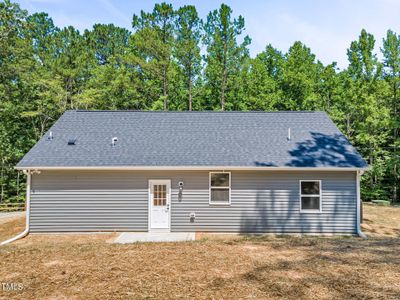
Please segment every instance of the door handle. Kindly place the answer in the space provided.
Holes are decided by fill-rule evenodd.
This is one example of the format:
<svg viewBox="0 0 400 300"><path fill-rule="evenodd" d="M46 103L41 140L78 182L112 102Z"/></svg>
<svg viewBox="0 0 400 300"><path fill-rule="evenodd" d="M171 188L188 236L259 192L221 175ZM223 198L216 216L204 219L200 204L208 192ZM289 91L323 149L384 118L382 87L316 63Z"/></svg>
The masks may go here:
<svg viewBox="0 0 400 300"><path fill-rule="evenodd" d="M168 203L166 206L167 211L168 209L169 211L170 206Z"/></svg>

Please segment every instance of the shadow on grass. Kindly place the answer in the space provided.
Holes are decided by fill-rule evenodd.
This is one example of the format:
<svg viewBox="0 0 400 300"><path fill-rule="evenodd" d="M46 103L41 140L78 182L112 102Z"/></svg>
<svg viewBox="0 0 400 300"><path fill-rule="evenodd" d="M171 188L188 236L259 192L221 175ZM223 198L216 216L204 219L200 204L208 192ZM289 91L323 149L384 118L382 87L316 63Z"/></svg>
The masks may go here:
<svg viewBox="0 0 400 300"><path fill-rule="evenodd" d="M289 249L292 253L287 257L283 255L276 258L272 257L259 261L252 270L241 275L239 279L245 281L254 286L267 297L282 297L291 299L308 298L335 298L339 299L360 298L364 299L387 298L400 299L400 290L396 283L400 274L400 239L371 239L366 241L355 238L286 238L272 240L263 238L251 238L252 242L248 238L247 243L262 245L274 248L274 253L286 253ZM217 281L213 284L224 284L224 280ZM230 283L225 280L225 285Z"/></svg>

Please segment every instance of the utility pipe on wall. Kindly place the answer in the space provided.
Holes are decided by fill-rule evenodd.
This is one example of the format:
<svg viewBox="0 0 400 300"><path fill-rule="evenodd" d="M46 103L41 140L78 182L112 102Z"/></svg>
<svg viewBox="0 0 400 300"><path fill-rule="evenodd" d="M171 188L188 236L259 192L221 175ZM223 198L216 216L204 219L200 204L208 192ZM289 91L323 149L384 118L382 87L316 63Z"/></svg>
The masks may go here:
<svg viewBox="0 0 400 300"><path fill-rule="evenodd" d="M364 239L367 239L367 236L362 232L361 227L361 202L360 187L361 171L356 171L356 184L357 202L357 232L358 236L359 236Z"/></svg>

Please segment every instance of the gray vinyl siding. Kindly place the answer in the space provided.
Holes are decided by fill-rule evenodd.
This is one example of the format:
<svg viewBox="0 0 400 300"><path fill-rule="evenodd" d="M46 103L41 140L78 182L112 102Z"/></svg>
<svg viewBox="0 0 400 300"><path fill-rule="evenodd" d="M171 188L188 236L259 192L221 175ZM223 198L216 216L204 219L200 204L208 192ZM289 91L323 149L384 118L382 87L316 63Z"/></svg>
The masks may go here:
<svg viewBox="0 0 400 300"><path fill-rule="evenodd" d="M89 172L49 172L44 171L39 175L32 175L30 227L32 232L92 231L147 231L147 218L148 192L144 180L122 172L105 173Z"/></svg>
<svg viewBox="0 0 400 300"><path fill-rule="evenodd" d="M209 205L209 172L204 171L44 171L40 175L32 175L31 207L30 223L32 232L85 231L148 231L148 179L170 179L172 190L171 217L171 231L230 232L312 233L356 233L356 172L319 172L315 171L307 172L293 171L289 172L257 171L231 171L231 205ZM322 180L322 213L300 213L299 182L303 179ZM184 182L183 197L179 197L177 188L179 180ZM196 216L194 221L189 218L193 211Z"/></svg>
<svg viewBox="0 0 400 300"><path fill-rule="evenodd" d="M208 176L198 176L196 183L207 186L202 190L191 189L185 185L182 202L178 202L176 192L173 198L172 231L186 231L190 230L203 231L243 232L302 233L355 233L356 227L356 177L354 172L266 172L255 171L251 172L231 172L231 206L209 205ZM313 179L322 181L322 213L300 213L299 184L300 179ZM194 223L190 223L188 216L191 212L195 212L196 218Z"/></svg>

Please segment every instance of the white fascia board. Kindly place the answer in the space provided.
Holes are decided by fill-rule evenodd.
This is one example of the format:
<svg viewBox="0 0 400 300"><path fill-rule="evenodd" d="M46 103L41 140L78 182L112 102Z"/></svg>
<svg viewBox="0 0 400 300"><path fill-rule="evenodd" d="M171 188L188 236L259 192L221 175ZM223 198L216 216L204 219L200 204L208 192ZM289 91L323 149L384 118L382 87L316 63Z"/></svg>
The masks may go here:
<svg viewBox="0 0 400 300"><path fill-rule="evenodd" d="M210 171L214 170L218 171L229 170L249 170L254 171L258 170L269 171L365 171L369 168L341 167L257 167L235 166L36 166L34 167L15 167L15 169L20 170L94 170L122 170L120 171L129 170L188 170L205 170Z"/></svg>

